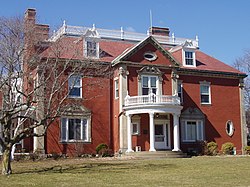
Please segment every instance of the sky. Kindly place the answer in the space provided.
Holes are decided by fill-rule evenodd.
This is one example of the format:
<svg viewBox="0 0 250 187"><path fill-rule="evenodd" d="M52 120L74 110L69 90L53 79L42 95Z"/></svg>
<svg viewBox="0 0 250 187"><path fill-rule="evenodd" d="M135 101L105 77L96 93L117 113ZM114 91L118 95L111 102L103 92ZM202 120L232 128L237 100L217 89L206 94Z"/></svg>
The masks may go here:
<svg viewBox="0 0 250 187"><path fill-rule="evenodd" d="M47 24L53 29L59 28L65 19L67 25L92 27L93 23L98 28L120 30L121 26L125 30L146 33L150 25L150 10L152 13L152 26L169 27L171 32L177 37L194 39L197 34L199 41L200 50L230 65L234 62L236 58L243 56L245 50L250 50L250 0L158 0L96 0L92 1L78 0L0 0L0 16L8 17L17 16L22 16L27 8L36 8L38 23Z"/></svg>

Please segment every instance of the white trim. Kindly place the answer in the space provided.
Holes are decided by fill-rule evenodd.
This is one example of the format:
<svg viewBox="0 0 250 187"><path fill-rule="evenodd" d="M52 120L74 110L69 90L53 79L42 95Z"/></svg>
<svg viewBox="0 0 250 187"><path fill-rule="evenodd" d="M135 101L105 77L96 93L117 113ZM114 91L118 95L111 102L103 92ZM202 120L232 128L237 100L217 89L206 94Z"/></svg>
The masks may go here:
<svg viewBox="0 0 250 187"><path fill-rule="evenodd" d="M200 103L206 105L206 104L210 105L212 103L211 100L211 86L210 82L209 82L204 81L200 82ZM208 91L209 101L207 102L202 102L201 97L202 96L201 93L201 87L203 86L208 86ZM205 95L204 93L203 95Z"/></svg>
<svg viewBox="0 0 250 187"><path fill-rule="evenodd" d="M225 127L227 135L231 137L232 135L233 137L234 132L235 128L234 130L234 125L232 121L230 120L229 119L226 123L226 129ZM227 128L228 125L229 123L229 133L228 130L228 126Z"/></svg>
<svg viewBox="0 0 250 187"><path fill-rule="evenodd" d="M119 97L119 80L117 76L114 80L114 95L115 97L113 98L118 99Z"/></svg>
<svg viewBox="0 0 250 187"><path fill-rule="evenodd" d="M183 135L181 136L185 136L182 138L182 142L196 142L198 140L204 140L204 125L202 120L185 120L184 122L184 126L185 132L182 132ZM188 135L188 128L187 130L188 125L187 123L189 122L195 122L196 128L195 126L196 133L195 131L196 135L196 139L195 140L187 139ZM200 127L200 131L199 129Z"/></svg>
<svg viewBox="0 0 250 187"><path fill-rule="evenodd" d="M69 93L68 97L71 98L82 98L82 76L80 75L74 74L76 75L71 75L68 79L68 87ZM70 88L71 84L70 86L70 80L73 76L74 77L80 78L80 86L76 86L75 83L74 84L72 88ZM70 91L75 87L80 89L80 96L78 96L70 95ZM77 81L73 81L75 82Z"/></svg>
<svg viewBox="0 0 250 187"><path fill-rule="evenodd" d="M91 137L90 139L91 134L90 130L91 122L90 117L81 118L75 117L61 117L60 131L61 133L60 138L60 142L64 143L68 143L83 142L91 142ZM80 140L76 140L76 139L69 140L69 119L73 119L74 120L79 119L80 121L81 126L80 129ZM86 127L85 131L86 137L87 138L83 139L83 121L86 120ZM65 124L64 124L66 128L65 127L66 131L67 132L63 132L62 126L63 120L65 120ZM62 134L65 133L65 140L62 140Z"/></svg>
<svg viewBox="0 0 250 187"><path fill-rule="evenodd" d="M188 67L196 67L196 59L195 50L193 49L184 49L186 48L182 49L182 58L183 66ZM186 64L186 52L191 52L192 53L193 65Z"/></svg>

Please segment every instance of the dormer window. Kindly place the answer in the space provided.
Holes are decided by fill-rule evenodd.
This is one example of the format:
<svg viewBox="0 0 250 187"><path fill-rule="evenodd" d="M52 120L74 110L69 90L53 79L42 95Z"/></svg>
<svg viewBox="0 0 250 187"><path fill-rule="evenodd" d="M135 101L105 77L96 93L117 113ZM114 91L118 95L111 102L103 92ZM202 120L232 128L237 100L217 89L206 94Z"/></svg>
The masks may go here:
<svg viewBox="0 0 250 187"><path fill-rule="evenodd" d="M100 38L98 33L94 27L93 29L89 29L87 30L85 35L83 36L84 38L84 56L88 58L99 58L99 44Z"/></svg>
<svg viewBox="0 0 250 187"><path fill-rule="evenodd" d="M185 66L196 67L195 57L195 53L194 51L190 51L184 50L183 58L184 56L183 61L183 65Z"/></svg>
<svg viewBox="0 0 250 187"><path fill-rule="evenodd" d="M93 40L86 40L85 45L85 56L89 58L99 58L99 43L97 41Z"/></svg>

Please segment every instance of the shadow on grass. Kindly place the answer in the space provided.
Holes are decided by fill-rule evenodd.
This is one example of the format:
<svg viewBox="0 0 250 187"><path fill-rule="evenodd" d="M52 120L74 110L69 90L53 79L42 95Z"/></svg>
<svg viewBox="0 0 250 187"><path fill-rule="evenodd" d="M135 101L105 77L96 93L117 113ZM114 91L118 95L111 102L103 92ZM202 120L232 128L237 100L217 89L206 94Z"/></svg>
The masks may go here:
<svg viewBox="0 0 250 187"><path fill-rule="evenodd" d="M14 172L13 175L25 174L29 174L44 173L44 174L49 173L69 173L73 174L78 173L85 173L90 172L88 173L94 172L92 173L99 172L113 172L117 173L121 172L122 173L127 172L131 172L131 170L139 171L152 170L156 170L160 168L163 169L176 169L177 167L176 165L172 164L167 164L147 163L96 163L86 163L88 164L57 165L50 167L45 167L30 169L27 170Z"/></svg>

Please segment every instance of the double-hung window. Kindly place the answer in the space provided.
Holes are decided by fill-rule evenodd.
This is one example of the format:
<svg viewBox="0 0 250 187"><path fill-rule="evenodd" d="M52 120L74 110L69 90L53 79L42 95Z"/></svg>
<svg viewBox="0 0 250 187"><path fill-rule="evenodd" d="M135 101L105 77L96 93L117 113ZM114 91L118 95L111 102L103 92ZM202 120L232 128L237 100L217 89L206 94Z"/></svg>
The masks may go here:
<svg viewBox="0 0 250 187"><path fill-rule="evenodd" d="M156 76L142 76L142 95L149 95L151 93L157 94L157 85L158 77Z"/></svg>
<svg viewBox="0 0 250 187"><path fill-rule="evenodd" d="M119 98L119 83L117 78L114 82L115 95L115 99Z"/></svg>
<svg viewBox="0 0 250 187"><path fill-rule="evenodd" d="M192 121L194 120L187 120L189 121L185 121L183 131L184 129L183 136L183 142L194 142L198 140L202 140L204 139L203 130L203 122L200 120Z"/></svg>
<svg viewBox="0 0 250 187"><path fill-rule="evenodd" d="M88 142L90 137L89 136L89 121L88 119L70 118L62 118L61 121L61 141L64 142L73 142L77 141Z"/></svg>
<svg viewBox="0 0 250 187"><path fill-rule="evenodd" d="M69 97L73 97L80 98L82 97L82 77L79 75L74 75L70 76L68 81L69 89Z"/></svg>
<svg viewBox="0 0 250 187"><path fill-rule="evenodd" d="M179 99L180 97L180 102L183 103L183 88L182 81L178 81L177 86L177 92Z"/></svg>
<svg viewBox="0 0 250 187"><path fill-rule="evenodd" d="M184 66L195 67L196 67L196 65L195 52L192 50L182 50L184 51L183 54L183 62Z"/></svg>
<svg viewBox="0 0 250 187"><path fill-rule="evenodd" d="M210 84L208 83L201 83L200 86L200 92L201 104L211 104Z"/></svg>
<svg viewBox="0 0 250 187"><path fill-rule="evenodd" d="M132 123L132 134L135 135L139 135L140 133L140 125L137 121L137 123Z"/></svg>
<svg viewBox="0 0 250 187"><path fill-rule="evenodd" d="M97 56L97 51L98 53L97 46L97 42L93 41L86 41L87 51L87 57L92 57L96 58Z"/></svg>

